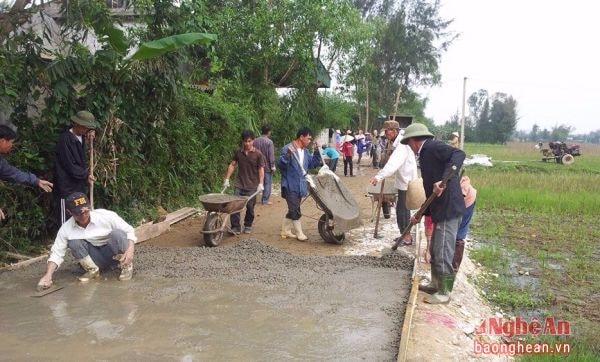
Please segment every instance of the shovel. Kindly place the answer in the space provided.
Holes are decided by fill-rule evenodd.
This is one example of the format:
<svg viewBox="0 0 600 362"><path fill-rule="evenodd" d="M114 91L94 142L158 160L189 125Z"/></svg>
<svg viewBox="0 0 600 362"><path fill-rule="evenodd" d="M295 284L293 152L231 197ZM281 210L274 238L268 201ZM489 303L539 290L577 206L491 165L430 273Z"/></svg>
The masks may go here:
<svg viewBox="0 0 600 362"><path fill-rule="evenodd" d="M425 211L437 196L435 193L432 193L426 200L419 209L414 216L414 220L420 220L422 217ZM391 249L393 251L397 250L398 247L403 238L409 234L414 224L410 223L404 230L402 234L394 244ZM441 182L440 187L444 188L450 178L456 171L457 167L453 165L444 177Z"/></svg>

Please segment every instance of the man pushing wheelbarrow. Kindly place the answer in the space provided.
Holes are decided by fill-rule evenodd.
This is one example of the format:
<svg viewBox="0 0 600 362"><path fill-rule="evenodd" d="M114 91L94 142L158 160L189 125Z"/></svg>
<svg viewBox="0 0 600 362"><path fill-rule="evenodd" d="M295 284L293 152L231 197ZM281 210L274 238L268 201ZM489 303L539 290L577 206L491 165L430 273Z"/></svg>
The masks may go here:
<svg viewBox="0 0 600 362"><path fill-rule="evenodd" d="M244 130L241 134L242 147L234 151L232 159L227 168L221 194L210 194L201 196L200 201L208 212L203 231L206 246L218 246L229 217L231 225L228 231L232 234L237 235L241 233L250 234L252 230L252 225L255 217L254 212L254 207L256 203L256 194L264 190L263 182L264 178L264 167L265 163L263 154L253 146L255 135L251 130ZM238 172L236 180L234 195L227 195L223 193L230 185L230 179L237 166ZM240 222L240 212L246 207L243 231Z"/></svg>

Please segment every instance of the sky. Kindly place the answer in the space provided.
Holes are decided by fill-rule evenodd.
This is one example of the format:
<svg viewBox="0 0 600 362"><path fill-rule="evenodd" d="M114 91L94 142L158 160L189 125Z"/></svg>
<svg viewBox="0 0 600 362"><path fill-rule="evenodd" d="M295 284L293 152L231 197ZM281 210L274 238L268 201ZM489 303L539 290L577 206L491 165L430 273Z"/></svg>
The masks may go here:
<svg viewBox="0 0 600 362"><path fill-rule="evenodd" d="M454 114L462 111L463 79L467 76L466 97L480 89L486 89L490 95L497 92L506 93L516 99L518 117L517 130L530 131L534 124L549 130L556 126L563 125L574 128L573 134L587 133L600 129L600 2L592 0L557 1L553 0L442 0L441 15L444 19L455 19L449 29L460 35L441 57L440 71L442 76L442 86L432 87L419 92L429 100L424 113L438 124L442 124Z"/></svg>

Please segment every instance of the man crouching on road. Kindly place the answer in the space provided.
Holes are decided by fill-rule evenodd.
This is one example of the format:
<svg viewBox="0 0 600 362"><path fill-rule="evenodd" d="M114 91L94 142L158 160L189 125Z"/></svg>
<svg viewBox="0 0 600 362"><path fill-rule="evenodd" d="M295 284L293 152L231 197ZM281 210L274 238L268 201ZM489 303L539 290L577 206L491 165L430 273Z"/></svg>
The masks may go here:
<svg viewBox="0 0 600 362"><path fill-rule="evenodd" d="M38 283L38 290L49 288L52 284L52 277L54 273L63 262L67 248L71 250L73 256L80 264L86 272L78 278L82 282L86 282L99 276L100 269L105 270L119 263L121 269L120 280L124 281L132 279L133 269L134 244L137 239L134 233L134 229L119 216L115 212L103 209L90 210L89 200L85 194L78 192L69 195L65 201L67 211L73 216L63 224L59 230L54 243L51 249L47 264L47 271Z"/></svg>

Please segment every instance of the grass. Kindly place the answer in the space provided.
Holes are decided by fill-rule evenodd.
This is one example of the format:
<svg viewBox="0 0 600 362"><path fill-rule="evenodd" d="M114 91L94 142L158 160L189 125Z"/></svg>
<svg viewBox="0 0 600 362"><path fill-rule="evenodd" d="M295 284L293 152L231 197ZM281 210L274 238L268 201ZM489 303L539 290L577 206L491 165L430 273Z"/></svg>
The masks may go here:
<svg viewBox="0 0 600 362"><path fill-rule="evenodd" d="M578 326L567 339L574 345L569 360L600 360L600 338L596 332L600 327L600 312L597 307L600 302L600 195L600 145L582 145L582 156L576 157L574 165L566 165L541 161L541 153L533 147L534 143L510 143L506 145L465 144L466 154L485 154L492 157L493 167L469 166L466 171L478 191L476 211L471 226L471 235L483 245L472 250L472 257L490 272L477 280L490 301L516 314L531 311L543 311L555 317L565 319ZM531 285L523 284L518 271L526 267L531 269ZM543 356L525 356L524 360L554 360Z"/></svg>

